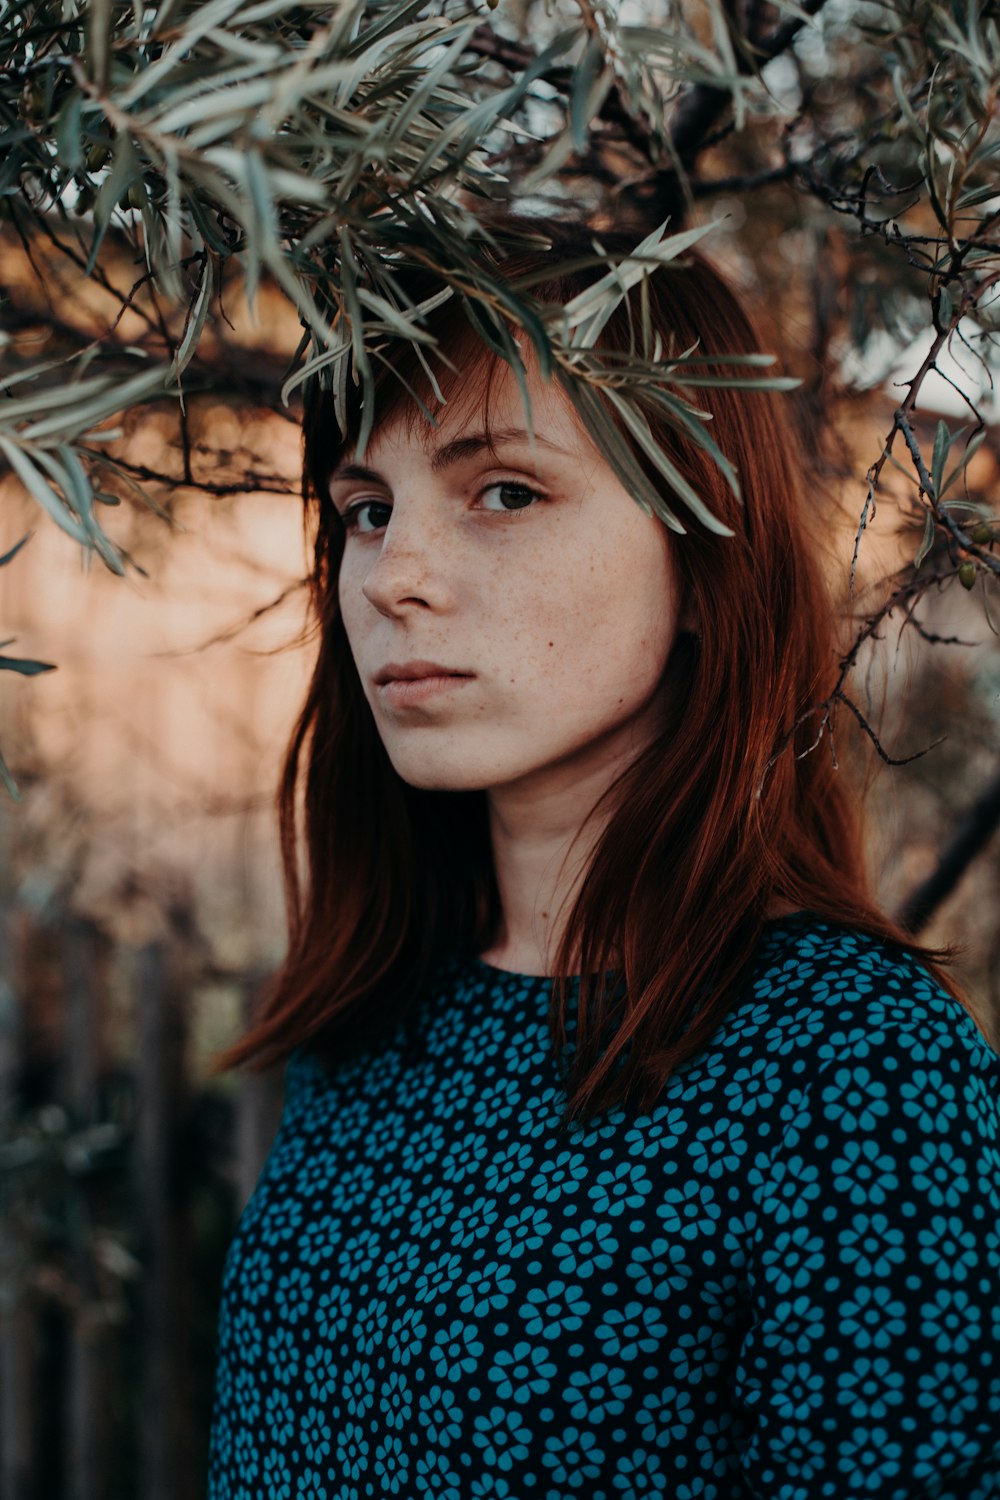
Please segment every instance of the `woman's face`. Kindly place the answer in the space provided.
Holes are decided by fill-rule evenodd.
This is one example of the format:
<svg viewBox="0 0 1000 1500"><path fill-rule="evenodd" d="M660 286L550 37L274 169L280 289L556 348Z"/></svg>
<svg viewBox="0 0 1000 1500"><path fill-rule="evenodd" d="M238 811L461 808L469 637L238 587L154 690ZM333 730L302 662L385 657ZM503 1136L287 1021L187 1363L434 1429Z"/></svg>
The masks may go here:
<svg viewBox="0 0 1000 1500"><path fill-rule="evenodd" d="M667 530L638 507L587 436L559 388L528 370L537 447L533 452L514 376L502 365L490 401L491 452L479 420L466 415L478 403L445 406L438 428L391 418L372 436L361 469L351 466L349 452L331 480L332 499L348 524L338 586L343 622L367 700L393 767L410 785L437 790L567 789L600 767L633 759L661 727L662 705L653 699L678 629L678 589ZM431 663L463 676L404 684L380 683L379 673L414 662Z"/></svg>

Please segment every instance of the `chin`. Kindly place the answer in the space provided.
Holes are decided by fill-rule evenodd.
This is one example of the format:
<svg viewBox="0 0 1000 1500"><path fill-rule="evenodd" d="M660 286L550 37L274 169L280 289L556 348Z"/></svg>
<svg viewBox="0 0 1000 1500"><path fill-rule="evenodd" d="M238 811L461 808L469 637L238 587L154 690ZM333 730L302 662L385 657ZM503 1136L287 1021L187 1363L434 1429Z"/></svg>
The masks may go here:
<svg viewBox="0 0 1000 1500"><path fill-rule="evenodd" d="M421 756L406 755L397 757L390 753L390 759L399 778L412 787L426 790L461 791L479 789L482 784L470 771L468 766L450 766L447 758L429 754Z"/></svg>
<svg viewBox="0 0 1000 1500"><path fill-rule="evenodd" d="M471 762L466 758L455 757L453 762L447 755L435 754L393 756L390 751L390 759L396 772L405 783L417 789L447 792L466 792L483 791L516 778L517 772L507 774L495 765L488 768Z"/></svg>
<svg viewBox="0 0 1000 1500"><path fill-rule="evenodd" d="M399 772L401 779L412 787L422 790L459 793L488 790L494 783L485 781L456 772L453 776L445 772L424 770L405 774Z"/></svg>

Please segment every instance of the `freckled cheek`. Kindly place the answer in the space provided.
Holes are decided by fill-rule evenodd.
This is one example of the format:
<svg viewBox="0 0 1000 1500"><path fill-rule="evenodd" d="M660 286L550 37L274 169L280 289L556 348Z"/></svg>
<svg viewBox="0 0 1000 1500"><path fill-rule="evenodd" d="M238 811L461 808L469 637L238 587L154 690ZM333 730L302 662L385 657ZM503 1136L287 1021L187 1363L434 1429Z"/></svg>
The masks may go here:
<svg viewBox="0 0 1000 1500"><path fill-rule="evenodd" d="M512 578L509 571L472 591L469 602L469 638L480 642L482 658L491 657L520 678L530 671L549 670L578 629L576 622L567 618L572 606L553 583L551 573L534 581L523 573Z"/></svg>
<svg viewBox="0 0 1000 1500"><path fill-rule="evenodd" d="M640 589L634 597L626 583L619 592L591 602L589 608L580 614L571 638L565 646L567 665L571 662L581 687L592 695L611 696L625 701L643 695L654 687L662 674L673 633L664 597L649 597Z"/></svg>

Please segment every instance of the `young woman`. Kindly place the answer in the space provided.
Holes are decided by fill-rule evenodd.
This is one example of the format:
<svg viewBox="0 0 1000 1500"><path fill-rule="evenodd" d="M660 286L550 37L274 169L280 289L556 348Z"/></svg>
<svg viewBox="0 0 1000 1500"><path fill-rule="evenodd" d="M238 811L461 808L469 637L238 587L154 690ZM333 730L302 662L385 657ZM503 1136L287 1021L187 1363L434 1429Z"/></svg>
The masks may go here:
<svg viewBox="0 0 1000 1500"><path fill-rule="evenodd" d="M775 393L710 387L696 391L743 488L738 502L709 454L650 414L651 428L730 537L691 520L679 536L635 502L555 379L544 379L525 342L532 431L511 366L491 356L454 297L431 316L450 364L435 366L441 398L406 344L386 355L372 440L357 456L358 397L341 434L329 393L313 391L305 424L306 493L315 527L316 672L287 757L280 798L290 919L289 956L255 1025L226 1061L288 1062L281 1129L229 1253L222 1299L210 1480L211 1498L663 1500L982 1499L1000 1494L1000 1061L930 957L908 943L866 891L855 801L807 712L830 695L839 657L800 457ZM665 347L742 354L757 347L752 326L720 276L695 254L631 292L601 335L605 350L626 350L644 302ZM534 295L563 306L599 273L557 271L589 249L590 235L550 224L552 276ZM530 256L483 247L482 256L510 280L531 268ZM297 873L300 792L308 881ZM414 299L433 288L414 272Z"/></svg>

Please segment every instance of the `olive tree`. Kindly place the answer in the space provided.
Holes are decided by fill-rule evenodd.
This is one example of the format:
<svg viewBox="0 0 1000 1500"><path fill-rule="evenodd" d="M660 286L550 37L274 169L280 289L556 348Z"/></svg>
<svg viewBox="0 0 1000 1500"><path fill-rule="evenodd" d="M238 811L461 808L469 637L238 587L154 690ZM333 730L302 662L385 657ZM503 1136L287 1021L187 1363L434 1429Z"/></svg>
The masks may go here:
<svg viewBox="0 0 1000 1500"><path fill-rule="evenodd" d="M929 589L980 589L985 610L1000 575L995 512L965 484L968 462L990 433L980 394L1000 322L999 19L988 0L802 0L340 0L336 5L266 0L160 0L159 4L10 2L0 5L0 220L5 238L44 272L54 255L95 281L118 308L100 337L41 359L18 340L17 308L8 302L0 455L48 517L116 574L138 566L105 523L106 506L125 495L148 501L147 481L114 448L122 412L170 400L183 433L187 401L213 376L206 332L224 325L223 289L237 278L250 299L266 278L297 312L302 338L267 400L294 404L306 380L326 384L339 415L350 382L370 383L387 338L411 340L430 371L434 342L400 284L403 265L431 268L480 334L523 377L518 335L561 381L635 499L680 533L689 519L724 530L653 440L645 415L653 407L709 450L738 494L739 481L697 404L698 385L722 383L784 388L796 383L736 349L725 359L657 348L645 327L627 360L602 354L594 341L624 290L715 231L734 201L746 209L747 236L795 234L808 247L797 277L815 317L815 356L824 370L867 356L877 335L926 339L859 488L857 547L891 471L905 474L913 556L860 627L831 700L813 707L820 741L846 708L889 760L850 687L860 651L892 613L921 630L917 606ZM500 286L482 253L495 205L590 212L597 279L592 291L559 310L533 299L530 281ZM956 350L964 359L966 420L925 431L918 420L924 384ZM623 425L667 482L651 485L595 391L610 392ZM634 229L634 250L614 258L600 243L609 221ZM0 655L0 667L28 674L50 665ZM834 272L821 253L834 234L841 261ZM139 337L120 335L124 312L139 318ZM120 279L123 244L136 275Z"/></svg>

